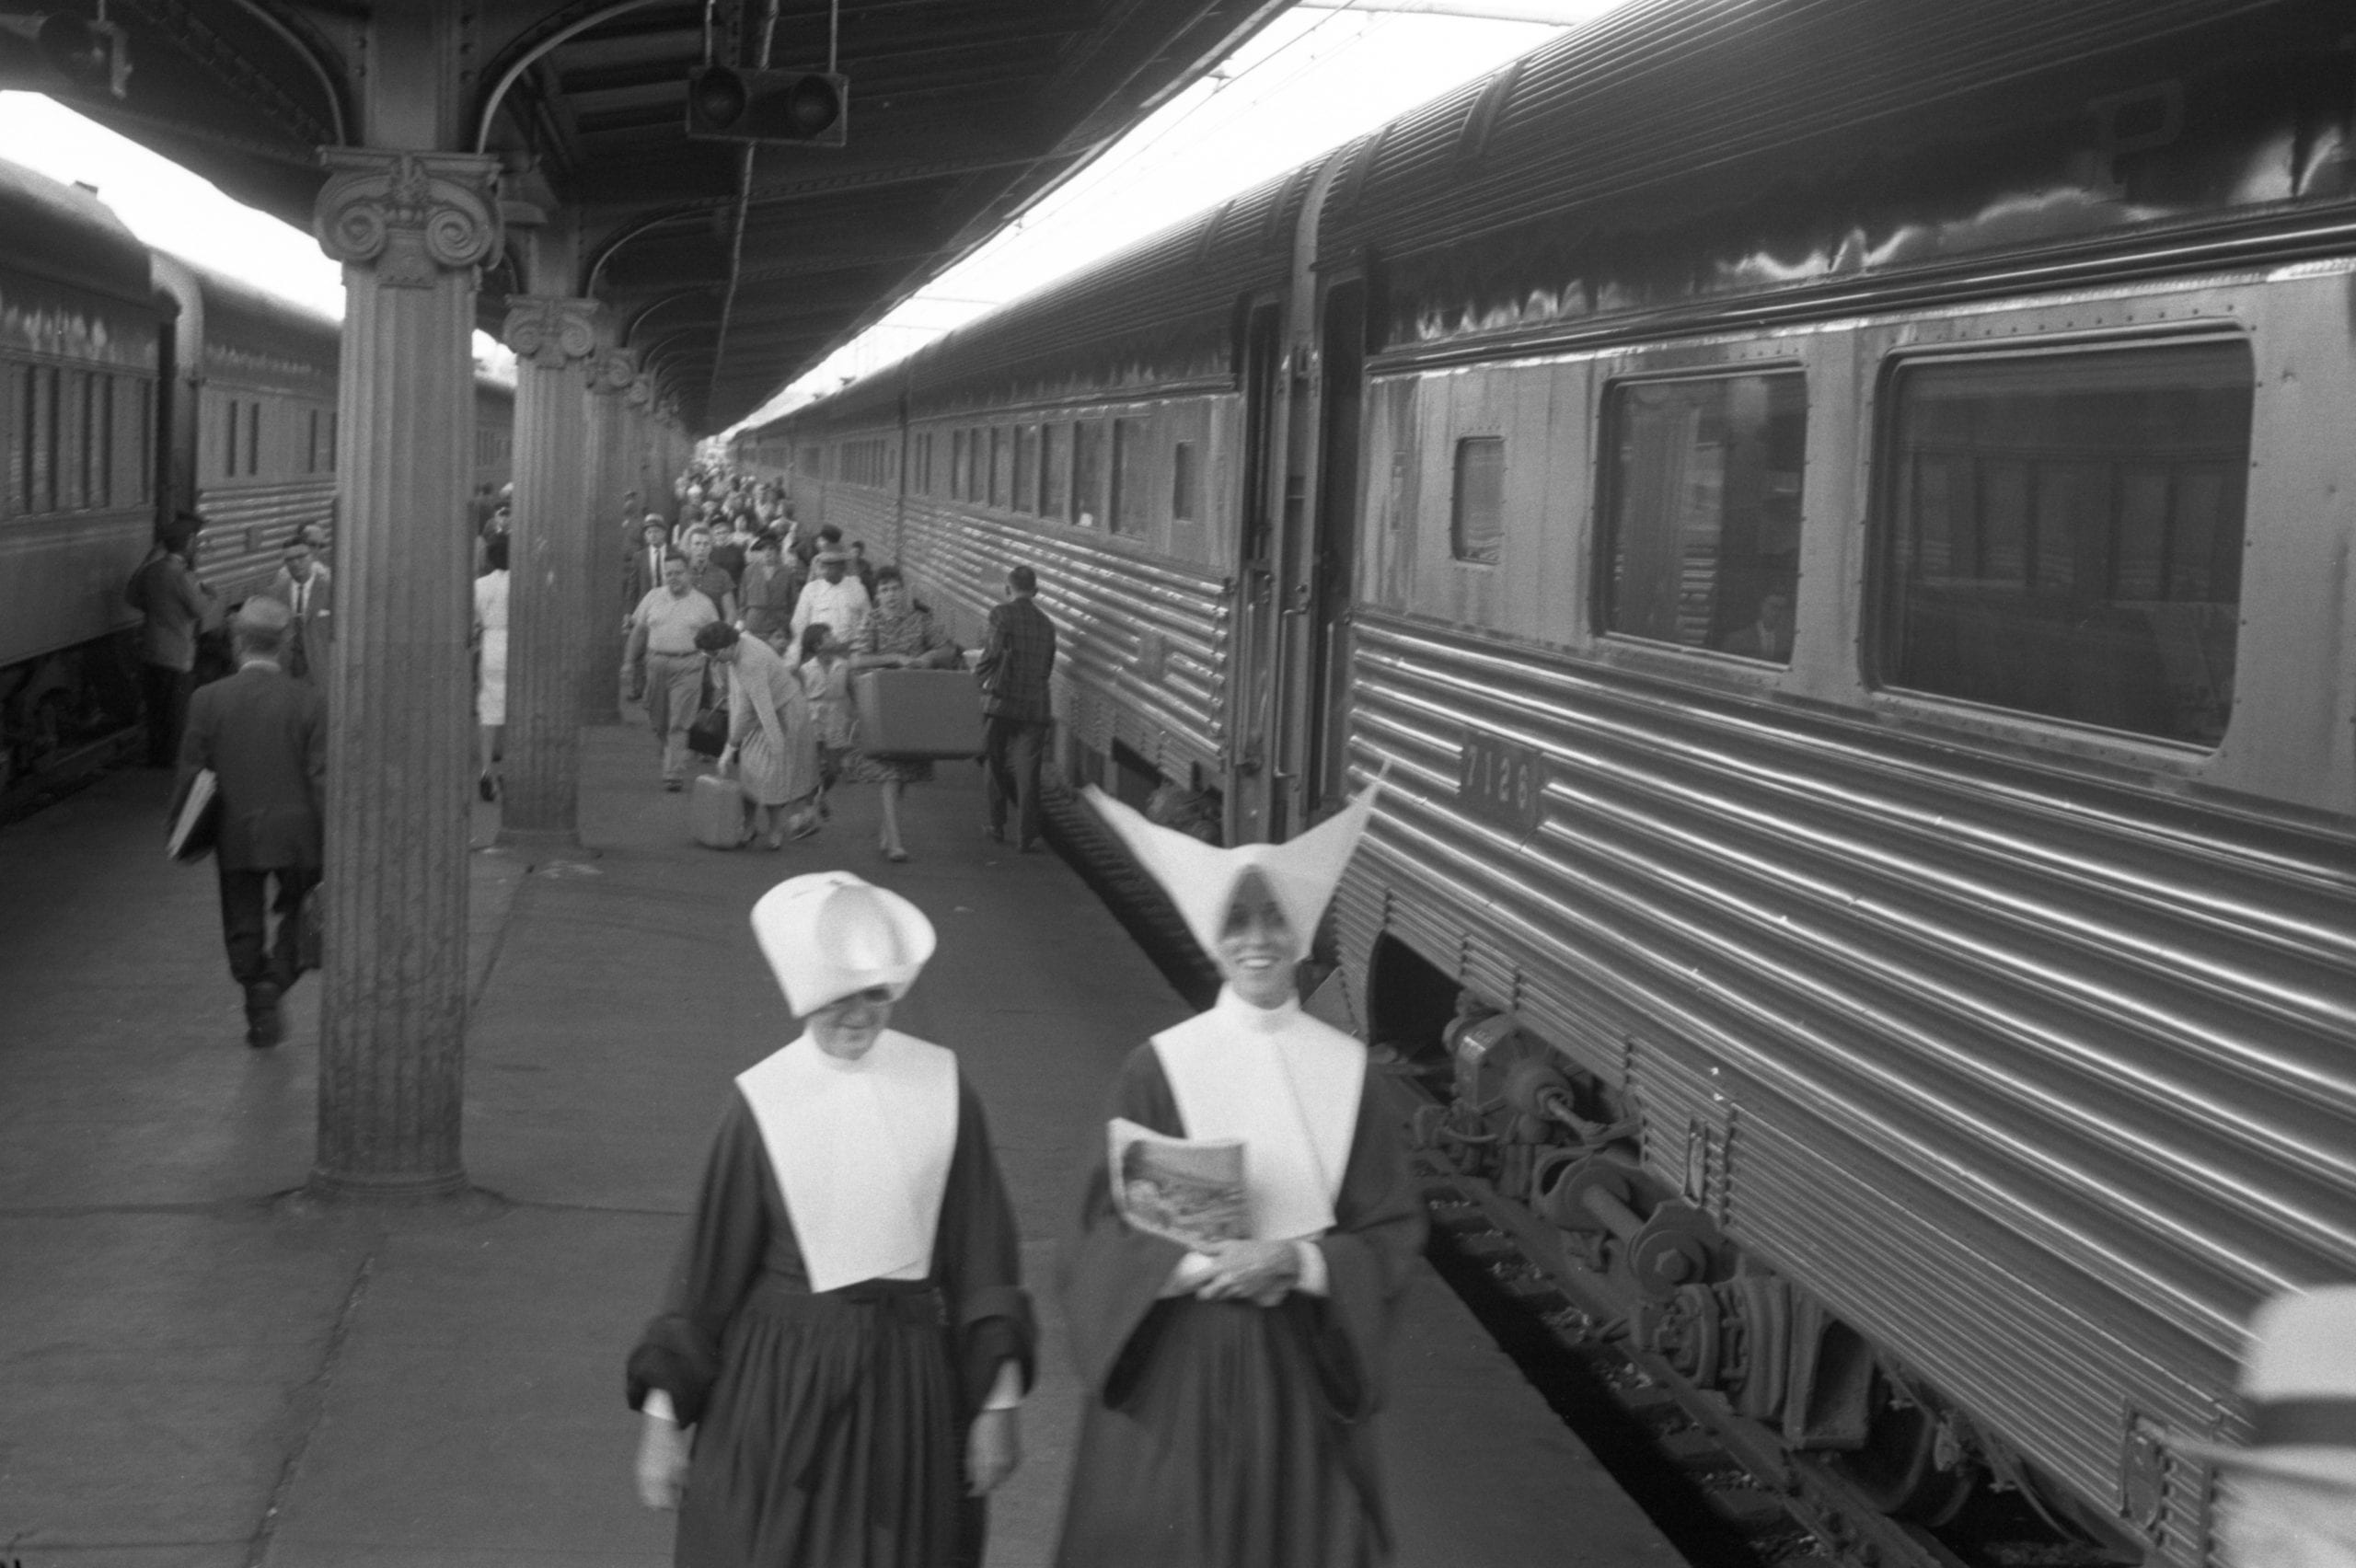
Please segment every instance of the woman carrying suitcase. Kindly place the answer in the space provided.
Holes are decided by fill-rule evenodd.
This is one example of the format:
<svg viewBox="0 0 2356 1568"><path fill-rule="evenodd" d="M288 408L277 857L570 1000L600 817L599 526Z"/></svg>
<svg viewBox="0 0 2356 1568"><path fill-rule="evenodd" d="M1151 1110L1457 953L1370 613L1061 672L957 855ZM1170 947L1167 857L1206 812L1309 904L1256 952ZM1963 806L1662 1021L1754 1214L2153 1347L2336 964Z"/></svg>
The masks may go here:
<svg viewBox="0 0 2356 1568"><path fill-rule="evenodd" d="M728 746L722 758L723 769L733 764L745 807L741 843L747 843L765 827L767 847L779 849L788 838L805 838L817 831L814 803L819 779L816 737L802 686L784 659L757 639L744 637L733 627L716 622L697 631L696 646L730 670Z"/></svg>
<svg viewBox="0 0 2356 1568"><path fill-rule="evenodd" d="M853 647L849 665L853 672L868 668L952 667L958 662L959 650L926 608L914 605L898 567L886 565L875 572L876 607L864 622ZM845 762L844 779L852 782L876 782L881 786L882 824L878 851L888 860L904 863L909 858L902 839L898 812L901 792L908 783L930 781L934 773L930 760L879 756L857 750Z"/></svg>

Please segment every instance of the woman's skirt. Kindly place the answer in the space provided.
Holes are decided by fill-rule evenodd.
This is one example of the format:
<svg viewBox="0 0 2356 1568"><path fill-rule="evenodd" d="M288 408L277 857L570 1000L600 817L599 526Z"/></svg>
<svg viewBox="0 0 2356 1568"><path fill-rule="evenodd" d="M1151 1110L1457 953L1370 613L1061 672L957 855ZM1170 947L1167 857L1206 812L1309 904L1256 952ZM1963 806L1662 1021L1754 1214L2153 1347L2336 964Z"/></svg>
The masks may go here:
<svg viewBox="0 0 2356 1568"><path fill-rule="evenodd" d="M503 628L487 628L482 632L479 663L479 682L477 696L478 723L484 726L498 726L505 723L506 674L508 631Z"/></svg>
<svg viewBox="0 0 2356 1568"><path fill-rule="evenodd" d="M806 726L789 726L782 748L774 744L766 726L756 721L741 740L738 760L739 786L747 801L759 806L780 806L799 801L813 794L819 787L820 767L816 740Z"/></svg>
<svg viewBox="0 0 2356 1568"><path fill-rule="evenodd" d="M731 1323L723 1342L721 1371L699 1428L676 1537L676 1568L945 1568L958 1558L964 1487L962 1420L944 1308L937 1290L917 1282L872 1281L821 1296L757 1287Z"/></svg>

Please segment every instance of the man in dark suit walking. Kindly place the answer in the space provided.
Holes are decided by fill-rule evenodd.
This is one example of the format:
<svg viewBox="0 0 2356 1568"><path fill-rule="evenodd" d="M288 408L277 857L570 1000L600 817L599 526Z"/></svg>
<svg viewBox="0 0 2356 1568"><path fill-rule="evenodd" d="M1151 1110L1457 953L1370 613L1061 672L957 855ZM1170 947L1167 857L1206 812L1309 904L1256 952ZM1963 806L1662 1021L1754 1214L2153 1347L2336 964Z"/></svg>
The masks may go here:
<svg viewBox="0 0 2356 1568"><path fill-rule="evenodd" d="M1015 805L1018 850L1026 854L1038 848L1042 758L1052 721L1048 682L1057 651L1054 622L1035 605L1036 578L1031 568L1019 564L1008 571L1005 602L990 609L987 642L976 668L985 691L987 836L1003 843L1009 805Z"/></svg>
<svg viewBox="0 0 2356 1568"><path fill-rule="evenodd" d="M199 770L210 767L216 776L221 802L216 847L223 926L231 973L245 991L250 1046L276 1045L284 1034L280 1000L303 972L299 938L303 907L322 872L326 744L325 702L317 686L294 679L281 667L293 613L278 600L259 595L247 601L232 622L232 639L239 668L234 675L195 691L181 747L173 817ZM279 919L273 940L268 922L273 910Z"/></svg>

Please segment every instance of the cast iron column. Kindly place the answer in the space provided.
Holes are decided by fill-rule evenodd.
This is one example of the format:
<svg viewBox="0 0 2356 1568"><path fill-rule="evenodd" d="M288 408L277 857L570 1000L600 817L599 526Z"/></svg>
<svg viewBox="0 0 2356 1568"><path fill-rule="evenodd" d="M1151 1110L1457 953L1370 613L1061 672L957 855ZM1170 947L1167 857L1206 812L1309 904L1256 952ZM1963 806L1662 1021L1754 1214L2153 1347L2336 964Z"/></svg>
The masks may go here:
<svg viewBox="0 0 2356 1568"><path fill-rule="evenodd" d="M318 1188L329 1192L421 1197L461 1188L460 1110L468 966L468 789L472 781L468 637L473 544L467 525L474 409L471 347L478 269L499 247L495 157L337 147L322 152L330 176L317 202L314 230L328 254L342 262L348 306L341 334L338 655L331 667L325 907L327 933L318 1091Z"/></svg>
<svg viewBox="0 0 2356 1568"><path fill-rule="evenodd" d="M640 539L644 506L636 516L624 517L623 496L635 485L636 467L629 446L627 395L637 375L636 358L628 349L606 347L590 362L586 402L595 486L590 505L589 563L579 697L582 722L610 723L619 720L619 689L616 675L622 653L625 586Z"/></svg>
<svg viewBox="0 0 2356 1568"><path fill-rule="evenodd" d="M515 503L512 528L506 751L500 842L528 849L560 850L578 846L579 715L590 524L586 514L586 438L582 367L597 347L594 300L516 295L504 324L503 340L518 354L514 452Z"/></svg>

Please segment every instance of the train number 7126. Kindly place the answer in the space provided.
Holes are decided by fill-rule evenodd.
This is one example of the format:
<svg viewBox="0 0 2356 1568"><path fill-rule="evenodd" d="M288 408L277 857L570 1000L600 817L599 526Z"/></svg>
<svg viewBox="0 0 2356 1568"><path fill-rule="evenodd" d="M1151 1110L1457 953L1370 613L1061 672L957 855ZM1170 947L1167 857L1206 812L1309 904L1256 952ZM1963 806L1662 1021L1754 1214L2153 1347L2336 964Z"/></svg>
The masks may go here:
<svg viewBox="0 0 2356 1568"><path fill-rule="evenodd" d="M1526 836L1536 830L1540 803L1545 786L1544 760L1537 750L1478 732L1468 732L1461 754L1458 800L1470 815Z"/></svg>

